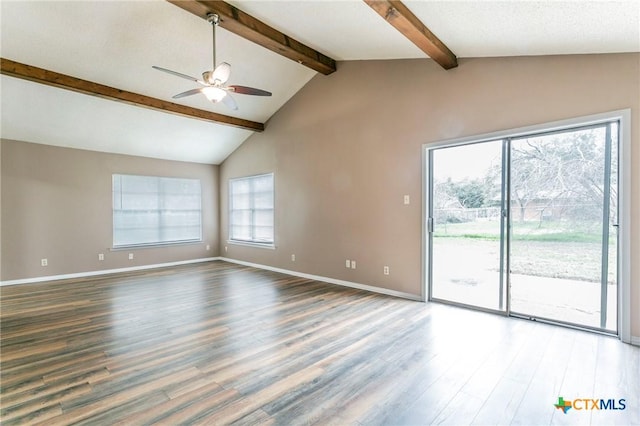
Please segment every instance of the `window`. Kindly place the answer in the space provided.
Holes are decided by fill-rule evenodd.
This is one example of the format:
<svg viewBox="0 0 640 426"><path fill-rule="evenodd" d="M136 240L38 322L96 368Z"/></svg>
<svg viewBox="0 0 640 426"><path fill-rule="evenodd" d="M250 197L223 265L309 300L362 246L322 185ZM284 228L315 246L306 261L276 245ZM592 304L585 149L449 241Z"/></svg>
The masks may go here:
<svg viewBox="0 0 640 426"><path fill-rule="evenodd" d="M202 233L201 188L200 180L192 179L113 174L112 178L113 198L113 248L124 247L201 241Z"/></svg>
<svg viewBox="0 0 640 426"><path fill-rule="evenodd" d="M229 240L234 241L270 245L274 244L274 175L273 173L263 175L233 179L230 180L229 189L229 203L230 207L229 222Z"/></svg>

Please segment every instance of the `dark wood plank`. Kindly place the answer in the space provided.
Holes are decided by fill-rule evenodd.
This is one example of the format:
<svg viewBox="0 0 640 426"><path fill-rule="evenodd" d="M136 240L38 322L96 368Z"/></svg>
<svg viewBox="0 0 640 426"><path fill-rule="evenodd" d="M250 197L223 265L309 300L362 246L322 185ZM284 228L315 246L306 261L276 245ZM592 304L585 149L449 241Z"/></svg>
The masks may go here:
<svg viewBox="0 0 640 426"><path fill-rule="evenodd" d="M206 20L209 13L216 13L220 18L220 27L251 41L278 54L286 57L325 75L331 74L336 71L336 62L331 58L283 33L235 7L223 1L215 0L167 0L171 3L201 18Z"/></svg>
<svg viewBox="0 0 640 426"><path fill-rule="evenodd" d="M0 420L3 424L122 424L323 424L542 424L571 422L575 417L557 416L552 405L559 391L595 397L625 397L629 401L639 399L640 348L624 345L609 337L434 304L419 303L218 261L207 263L81 279L0 287L1 368L0 375ZM627 411L594 413L579 418L581 423L634 424L639 411L630 405Z"/></svg>
<svg viewBox="0 0 640 426"><path fill-rule="evenodd" d="M252 121L198 109L119 89L86 80L10 60L5 58L1 58L0 73L9 76L81 93L127 104L172 114L231 126L258 132L264 131L264 124Z"/></svg>
<svg viewBox="0 0 640 426"><path fill-rule="evenodd" d="M458 66L457 59L451 50L418 19L401 1L395 0L363 0L384 19L418 47L426 53L445 69L450 69Z"/></svg>

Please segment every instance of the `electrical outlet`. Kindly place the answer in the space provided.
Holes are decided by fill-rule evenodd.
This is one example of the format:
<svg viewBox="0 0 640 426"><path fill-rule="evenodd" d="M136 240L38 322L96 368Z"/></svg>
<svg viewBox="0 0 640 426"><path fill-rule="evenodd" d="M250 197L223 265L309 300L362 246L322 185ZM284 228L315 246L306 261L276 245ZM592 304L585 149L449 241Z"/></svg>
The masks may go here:
<svg viewBox="0 0 640 426"><path fill-rule="evenodd" d="M390 271L389 266L385 266L384 265L383 270L384 275L389 275L390 273Z"/></svg>
<svg viewBox="0 0 640 426"><path fill-rule="evenodd" d="M210 246L208 243L206 246L206 250L209 251L210 250Z"/></svg>
<svg viewBox="0 0 640 426"><path fill-rule="evenodd" d="M351 262L351 269L356 269L356 262L357 261L353 260Z"/></svg>
<svg viewBox="0 0 640 426"><path fill-rule="evenodd" d="M135 259L134 258L134 254L133 253L129 253L128 255L128 259L131 260Z"/></svg>
<svg viewBox="0 0 640 426"><path fill-rule="evenodd" d="M48 259L44 258L42 259L41 260L41 266L45 267L48 266Z"/></svg>
<svg viewBox="0 0 640 426"><path fill-rule="evenodd" d="M226 245L224 248L225 252L229 251L228 250L228 248Z"/></svg>
<svg viewBox="0 0 640 426"><path fill-rule="evenodd" d="M291 261L294 262L296 261L296 256L297 255L293 254L291 256Z"/></svg>
<svg viewBox="0 0 640 426"><path fill-rule="evenodd" d="M409 205L410 203L410 196L408 195L404 195L404 203L405 205Z"/></svg>
<svg viewBox="0 0 640 426"><path fill-rule="evenodd" d="M105 260L104 255L103 253L99 253L98 255L98 259L99 261L103 261Z"/></svg>
<svg viewBox="0 0 640 426"><path fill-rule="evenodd" d="M351 268L351 261L347 259L345 263L346 268Z"/></svg>

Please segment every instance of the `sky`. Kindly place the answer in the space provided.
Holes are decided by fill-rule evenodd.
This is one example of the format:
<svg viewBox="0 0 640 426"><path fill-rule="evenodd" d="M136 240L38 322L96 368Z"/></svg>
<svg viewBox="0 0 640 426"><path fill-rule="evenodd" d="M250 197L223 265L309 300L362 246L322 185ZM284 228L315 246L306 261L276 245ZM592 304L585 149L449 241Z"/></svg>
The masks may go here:
<svg viewBox="0 0 640 426"><path fill-rule="evenodd" d="M450 177L454 181L463 181L465 178L470 179L483 178L486 174L487 170L493 165L501 163L502 140L479 143L438 149L434 151L434 178L437 180L445 180Z"/></svg>

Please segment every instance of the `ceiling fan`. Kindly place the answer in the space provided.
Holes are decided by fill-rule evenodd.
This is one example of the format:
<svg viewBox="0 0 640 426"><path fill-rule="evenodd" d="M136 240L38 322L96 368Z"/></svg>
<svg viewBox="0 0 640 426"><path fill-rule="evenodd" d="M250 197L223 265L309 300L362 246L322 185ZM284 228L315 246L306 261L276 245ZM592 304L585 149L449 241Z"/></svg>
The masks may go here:
<svg viewBox="0 0 640 426"><path fill-rule="evenodd" d="M213 70L203 72L201 80L197 78L157 66L152 66L154 69L168 73L197 83L204 87L192 89L173 96L176 99L200 93L204 94L209 101L216 103L222 101L225 105L233 110L237 110L238 107L230 92L240 94L262 96L272 96L271 92L251 87L235 85L224 86L230 76L231 66L229 63L223 62L216 67L216 51L215 53L216 42L215 35L216 27L219 23L219 16L210 12L207 16L207 21L212 24L213 30Z"/></svg>

